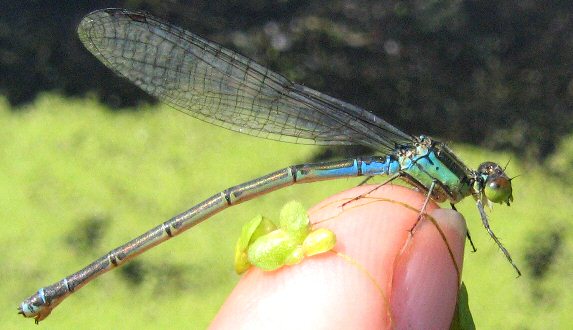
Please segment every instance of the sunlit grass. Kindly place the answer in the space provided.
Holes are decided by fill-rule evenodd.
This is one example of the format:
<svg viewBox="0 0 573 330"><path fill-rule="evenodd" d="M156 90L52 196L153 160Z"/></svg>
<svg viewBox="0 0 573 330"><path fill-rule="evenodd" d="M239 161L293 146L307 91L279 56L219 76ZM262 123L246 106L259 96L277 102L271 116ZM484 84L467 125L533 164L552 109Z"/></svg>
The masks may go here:
<svg viewBox="0 0 573 330"><path fill-rule="evenodd" d="M304 162L321 150L317 147L293 145L253 138L213 127L163 107L148 108L141 111L112 111L91 100L67 100L57 96L45 95L27 108L12 112L4 101L0 106L0 216L2 220L0 243L5 250L1 255L0 318L6 328L21 328L33 322L15 314L18 303L40 287L52 283L84 266L109 250L223 189L289 165ZM119 324L124 328L176 328L190 325L194 328L205 328L238 278L233 271L233 247L243 222L260 212L276 218L281 206L294 198L309 206L334 193L353 186L361 180L341 180L290 187L227 210L179 237L139 257L132 265L110 273L88 285L59 306L41 326L45 328L96 328L115 327ZM568 287L572 280L571 249L569 224L571 188L564 181L547 175L540 169L525 172L519 163L511 161L508 172L522 175L514 180L515 203L510 208L496 205L489 214L493 229L502 239L525 274L519 279L483 229L472 201L464 201L458 208L466 217L479 252L466 254L463 278L468 289L470 306L478 328L563 328L573 323L573 304ZM554 230L561 241L548 268L541 276L534 276L528 257L537 248L536 237L555 239ZM485 159L506 163L511 155L493 153L469 147L453 146L469 166L476 166Z"/></svg>

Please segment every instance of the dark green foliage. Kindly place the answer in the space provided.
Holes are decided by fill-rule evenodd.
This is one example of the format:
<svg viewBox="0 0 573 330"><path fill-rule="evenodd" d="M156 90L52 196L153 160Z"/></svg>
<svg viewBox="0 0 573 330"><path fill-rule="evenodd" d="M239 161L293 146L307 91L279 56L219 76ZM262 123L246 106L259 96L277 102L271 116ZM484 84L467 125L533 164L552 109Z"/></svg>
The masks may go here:
<svg viewBox="0 0 573 330"><path fill-rule="evenodd" d="M108 219L100 216L92 216L78 222L76 227L66 235L65 239L68 246L73 250L88 255L93 255L101 247L100 245L102 238L108 229L109 223Z"/></svg>
<svg viewBox="0 0 573 330"><path fill-rule="evenodd" d="M259 61L297 81L375 112L388 121L413 134L425 133L453 140L512 150L529 159L551 153L562 135L570 132L572 127L571 105L573 97L573 43L569 40L573 30L571 14L573 3L565 1L424 1L412 2L390 1L240 1L80 1L46 3L38 1L3 2L0 7L0 92L6 95L13 105L34 100L38 92L55 89L67 95L82 95L93 91L108 104L117 107L152 100L129 83L116 77L82 48L76 36L75 28L82 16L95 9L114 6L147 10L176 24L208 37Z"/></svg>
<svg viewBox="0 0 573 330"><path fill-rule="evenodd" d="M120 268L120 273L125 280L130 284L136 286L142 284L145 279L146 269L143 262L138 260L133 260Z"/></svg>
<svg viewBox="0 0 573 330"><path fill-rule="evenodd" d="M531 275L536 279L540 279L547 275L549 268L554 262L563 244L565 231L561 228L548 228L538 231L532 236L525 254L525 259L531 271ZM562 224L566 223L565 219L555 222Z"/></svg>
<svg viewBox="0 0 573 330"><path fill-rule="evenodd" d="M470 309L469 305L469 301L468 294L465 284L462 282L458 295L458 299L452 322L450 326L450 330L474 330L476 329Z"/></svg>

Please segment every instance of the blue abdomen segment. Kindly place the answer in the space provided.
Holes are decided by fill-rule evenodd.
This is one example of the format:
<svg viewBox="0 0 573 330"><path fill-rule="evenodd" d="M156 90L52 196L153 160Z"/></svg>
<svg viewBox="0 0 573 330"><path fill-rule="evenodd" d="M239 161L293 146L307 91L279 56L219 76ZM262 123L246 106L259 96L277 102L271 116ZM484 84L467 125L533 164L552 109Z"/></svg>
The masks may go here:
<svg viewBox="0 0 573 330"><path fill-rule="evenodd" d="M401 169L398 161L393 155L389 155L383 158L381 157L369 157L362 159L361 166L361 171L362 175L366 176L385 175L389 175L398 173Z"/></svg>
<svg viewBox="0 0 573 330"><path fill-rule="evenodd" d="M369 157L360 157L348 160L317 164L309 164L294 166L293 171L295 172L296 182L300 183L305 182L310 182L324 180L340 177L367 176L395 174L400 168L398 161L391 155L384 157L379 157L375 156Z"/></svg>

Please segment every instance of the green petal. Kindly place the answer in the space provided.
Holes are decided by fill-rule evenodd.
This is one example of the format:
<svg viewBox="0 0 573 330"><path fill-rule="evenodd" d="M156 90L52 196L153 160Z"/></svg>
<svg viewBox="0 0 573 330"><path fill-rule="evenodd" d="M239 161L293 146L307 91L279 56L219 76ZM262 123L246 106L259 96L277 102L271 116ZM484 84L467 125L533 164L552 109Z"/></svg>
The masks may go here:
<svg viewBox="0 0 573 330"><path fill-rule="evenodd" d="M336 243L336 238L335 234L331 231L325 228L320 228L311 232L306 238L303 243L303 249L306 256L310 256L323 253L332 250Z"/></svg>
<svg viewBox="0 0 573 330"><path fill-rule="evenodd" d="M289 254L285 260L285 265L294 265L299 263L304 259L305 255L303 247L299 245Z"/></svg>
<svg viewBox="0 0 573 330"><path fill-rule="evenodd" d="M308 234L310 230L310 222L306 210L300 202L295 201L291 201L284 206L281 210L280 215L280 228L293 234L296 238L301 243Z"/></svg>
<svg viewBox="0 0 573 330"><path fill-rule="evenodd" d="M296 239L289 233L281 229L279 229L259 238L248 247L248 260L250 264L267 271L274 270L284 266L286 259L298 245Z"/></svg>
<svg viewBox="0 0 573 330"><path fill-rule="evenodd" d="M251 265L248 260L247 253L250 245L260 237L269 233L276 229L276 226L269 220L261 215L258 215L243 225L241 235L236 243L235 254L235 271L240 275L250 268Z"/></svg>

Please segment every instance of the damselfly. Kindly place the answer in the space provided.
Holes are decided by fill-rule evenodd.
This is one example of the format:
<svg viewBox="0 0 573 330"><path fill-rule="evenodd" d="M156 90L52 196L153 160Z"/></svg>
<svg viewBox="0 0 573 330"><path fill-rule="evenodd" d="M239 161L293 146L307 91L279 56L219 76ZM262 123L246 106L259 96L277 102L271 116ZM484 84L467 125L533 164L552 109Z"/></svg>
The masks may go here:
<svg viewBox="0 0 573 330"><path fill-rule="evenodd" d="M147 14L120 9L103 9L89 14L80 23L78 29L80 40L98 59L115 72L131 81L145 91L180 111L199 119L234 131L274 140L321 145L346 145L357 144L370 147L387 155L362 157L345 160L291 166L220 192L101 257L86 267L54 284L43 288L22 302L18 309L26 317L33 317L39 323L66 297L93 279L158 244L190 228L226 208L289 185L345 177L387 175L390 180L399 178L427 193L428 197L440 202L449 201L452 205L469 196L474 198L484 226L519 275L520 273L509 254L489 227L484 205L491 203L509 203L513 200L511 182L501 166L492 162L484 162L474 171L462 163L447 146L424 135L410 136L365 110L295 83L241 55Z"/></svg>

